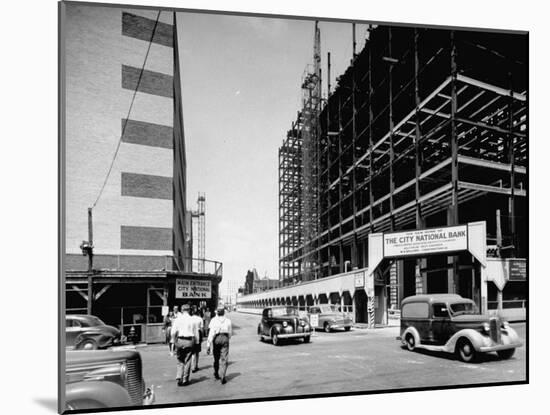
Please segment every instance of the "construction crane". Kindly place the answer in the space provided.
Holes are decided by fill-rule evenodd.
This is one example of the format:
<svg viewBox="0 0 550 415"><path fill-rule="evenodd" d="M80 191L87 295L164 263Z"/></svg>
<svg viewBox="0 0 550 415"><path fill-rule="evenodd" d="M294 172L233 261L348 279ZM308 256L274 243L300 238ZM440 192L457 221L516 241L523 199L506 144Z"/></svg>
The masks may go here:
<svg viewBox="0 0 550 415"><path fill-rule="evenodd" d="M196 229L197 227L196 239L198 267L197 272L201 273L205 273L205 247L206 243L205 228L205 219L206 201L205 194L199 192L197 202L197 210L192 211L192 218L195 223Z"/></svg>
<svg viewBox="0 0 550 415"><path fill-rule="evenodd" d="M302 181L302 214L304 243L305 251L310 253L306 255L302 264L303 270L302 280L306 281L314 278L313 272L319 263L313 243L318 234L319 227L318 202L318 167L319 117L321 106L321 83L320 32L317 21L315 20L313 65L308 67L304 75L302 85L302 148L303 154Z"/></svg>

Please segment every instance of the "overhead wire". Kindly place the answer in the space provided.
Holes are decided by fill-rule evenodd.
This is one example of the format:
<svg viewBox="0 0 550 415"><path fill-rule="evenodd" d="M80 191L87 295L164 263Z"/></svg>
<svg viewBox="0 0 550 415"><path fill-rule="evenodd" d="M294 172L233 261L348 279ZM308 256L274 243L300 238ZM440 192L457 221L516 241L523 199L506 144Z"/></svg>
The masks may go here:
<svg viewBox="0 0 550 415"><path fill-rule="evenodd" d="M103 183L99 192L91 208L95 208L105 188L111 173L122 142L130 115L134 104L135 100L143 75L148 58L160 17L161 11L159 10L158 12L148 45L148 46L136 85L135 86L130 104L122 129L115 151L108 170Z"/></svg>

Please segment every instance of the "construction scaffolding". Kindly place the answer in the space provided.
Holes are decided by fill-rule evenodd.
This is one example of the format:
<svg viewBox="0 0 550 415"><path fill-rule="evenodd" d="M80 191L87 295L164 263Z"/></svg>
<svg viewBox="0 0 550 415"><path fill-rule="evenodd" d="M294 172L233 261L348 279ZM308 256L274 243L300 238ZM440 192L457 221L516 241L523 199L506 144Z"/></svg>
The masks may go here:
<svg viewBox="0 0 550 415"><path fill-rule="evenodd" d="M290 261L281 265L279 279L286 280L292 276L297 274L301 275L301 280L305 281L317 278L319 267L319 257L318 252L314 247L319 230L319 194L318 190L319 142L320 131L319 118L321 107L321 84L320 31L316 20L314 30L313 64L308 66L303 75L301 87L302 91L302 108L288 133L287 137L279 151L279 176L280 242L280 259L302 245L306 247L304 256L298 261Z"/></svg>
<svg viewBox="0 0 550 415"><path fill-rule="evenodd" d="M496 240L495 210L502 211L507 219L503 225L503 244L508 250L504 256L526 256L527 228L518 224L527 221L527 37L519 34L478 32L391 26L371 27L364 49L356 55L319 112L319 147L313 160L305 144L299 116L280 150L280 278L284 284L309 279L306 265L316 258L318 277L344 272L346 264L359 268L367 266L367 237L368 233L451 225L479 220L487 220L488 240ZM300 221L300 206L306 206L317 198L318 231L306 235L305 217ZM296 176L297 166L303 161L304 166L312 162L318 187L305 187L307 177ZM298 186L303 181L302 192L286 193L293 188L290 179Z"/></svg>

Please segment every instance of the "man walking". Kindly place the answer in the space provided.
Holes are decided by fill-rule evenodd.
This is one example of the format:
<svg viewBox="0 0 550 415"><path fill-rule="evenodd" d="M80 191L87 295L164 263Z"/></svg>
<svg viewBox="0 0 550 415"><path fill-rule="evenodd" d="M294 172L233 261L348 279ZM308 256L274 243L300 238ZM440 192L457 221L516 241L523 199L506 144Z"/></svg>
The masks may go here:
<svg viewBox="0 0 550 415"><path fill-rule="evenodd" d="M216 379L221 379L222 384L226 384L226 373L228 362L229 341L232 334L232 327L231 322L225 315L225 310L223 306L217 308L217 316L212 319L209 325L209 333L207 343L207 354L209 354L212 347L214 360L214 375Z"/></svg>
<svg viewBox="0 0 550 415"><path fill-rule="evenodd" d="M201 346L203 334L203 320L199 313L197 306L193 305L191 308L191 317L194 323L194 330L197 330L199 334L199 341L194 343L192 354L191 364L193 373L199 371L198 364L199 358L199 354L201 350Z"/></svg>
<svg viewBox="0 0 550 415"><path fill-rule="evenodd" d="M176 341L177 365L177 386L187 386L189 383L189 378L190 374L192 353L195 342L199 343L199 333L196 327L196 324L188 313L190 308L188 304L181 305L181 313L174 321L172 327Z"/></svg>

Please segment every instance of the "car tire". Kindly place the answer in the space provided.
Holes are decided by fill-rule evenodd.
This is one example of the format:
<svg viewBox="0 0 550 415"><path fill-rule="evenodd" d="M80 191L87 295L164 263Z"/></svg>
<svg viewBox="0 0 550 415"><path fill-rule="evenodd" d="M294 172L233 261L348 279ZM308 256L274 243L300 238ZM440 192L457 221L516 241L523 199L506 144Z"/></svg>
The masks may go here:
<svg viewBox="0 0 550 415"><path fill-rule="evenodd" d="M278 334L274 331L272 331L271 336L272 342L274 346L279 346L281 344L281 340L279 339Z"/></svg>
<svg viewBox="0 0 550 415"><path fill-rule="evenodd" d="M88 399L82 399L73 401L66 403L66 410L84 410L100 408L105 408L106 406L100 402Z"/></svg>
<svg viewBox="0 0 550 415"><path fill-rule="evenodd" d="M346 326L345 329L345 331L350 331L351 327L350 326Z"/></svg>
<svg viewBox="0 0 550 415"><path fill-rule="evenodd" d="M461 360L466 363L471 363L477 361L477 353L474 347L470 341L466 338L462 338L457 342L456 351L457 354L460 359Z"/></svg>
<svg viewBox="0 0 550 415"><path fill-rule="evenodd" d="M331 330L330 324L327 322L325 322L323 328L326 333L329 333Z"/></svg>
<svg viewBox="0 0 550 415"><path fill-rule="evenodd" d="M511 348L513 349L509 349L497 351L497 354L500 359L505 360L509 359L513 356L515 352L515 348Z"/></svg>
<svg viewBox="0 0 550 415"><path fill-rule="evenodd" d="M96 350L98 349L98 345L97 344L94 340L90 339L86 339L88 340L84 340L79 346L79 349L82 350Z"/></svg>
<svg viewBox="0 0 550 415"><path fill-rule="evenodd" d="M309 343L311 339L310 336L304 336L303 340L305 344L306 343Z"/></svg>
<svg viewBox="0 0 550 415"><path fill-rule="evenodd" d="M408 333L405 337L405 341L407 349L410 351L414 351L416 345L415 344L415 338L413 334L412 333Z"/></svg>

